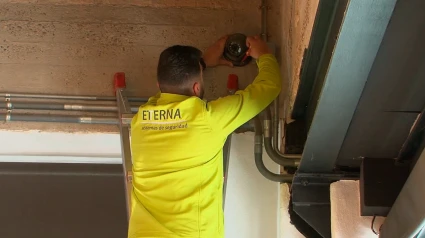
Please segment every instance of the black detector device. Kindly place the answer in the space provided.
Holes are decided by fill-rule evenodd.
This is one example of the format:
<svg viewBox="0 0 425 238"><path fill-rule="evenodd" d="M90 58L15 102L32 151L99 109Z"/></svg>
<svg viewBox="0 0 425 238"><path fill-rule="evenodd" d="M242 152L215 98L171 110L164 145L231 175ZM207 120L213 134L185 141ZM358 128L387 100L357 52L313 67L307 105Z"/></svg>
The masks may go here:
<svg viewBox="0 0 425 238"><path fill-rule="evenodd" d="M250 56L246 56L246 53L249 49L246 44L246 35L239 33L234 33L236 34L229 35L224 47L223 57L227 60L233 63L233 65L239 67L247 65L252 59L252 57Z"/></svg>

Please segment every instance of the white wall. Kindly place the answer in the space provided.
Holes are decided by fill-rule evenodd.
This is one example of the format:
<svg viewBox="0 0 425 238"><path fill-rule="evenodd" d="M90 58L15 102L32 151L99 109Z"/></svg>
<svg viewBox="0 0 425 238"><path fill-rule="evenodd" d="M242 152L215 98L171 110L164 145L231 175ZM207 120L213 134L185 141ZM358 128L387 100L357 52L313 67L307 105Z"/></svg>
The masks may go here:
<svg viewBox="0 0 425 238"><path fill-rule="evenodd" d="M246 133L244 134L234 134L232 137L232 144L229 164L229 168L225 206L225 238L232 238L240 237L249 238L274 238L278 237L279 231L278 221L279 211L278 203L279 184L266 179L260 174L255 166L254 157L254 133ZM279 166L266 156L263 159L265 164L271 171L276 172L279 170Z"/></svg>
<svg viewBox="0 0 425 238"><path fill-rule="evenodd" d="M89 134L78 134L56 133L46 133L35 131L22 132L0 131L0 155L40 155L63 156L77 156L100 157L107 157L119 158L121 155L119 135L117 134L103 134L99 133Z"/></svg>

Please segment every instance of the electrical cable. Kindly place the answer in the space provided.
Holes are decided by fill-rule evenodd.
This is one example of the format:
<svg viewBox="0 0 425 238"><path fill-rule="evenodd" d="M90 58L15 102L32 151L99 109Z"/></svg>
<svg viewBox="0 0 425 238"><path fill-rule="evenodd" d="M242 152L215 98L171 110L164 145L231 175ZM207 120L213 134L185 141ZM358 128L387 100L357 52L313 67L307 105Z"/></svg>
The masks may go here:
<svg viewBox="0 0 425 238"><path fill-rule="evenodd" d="M374 223L376 218L376 215L374 215L372 220L371 223L371 229L374 234L379 235L382 225L380 226L378 231L379 232L375 231L374 227Z"/></svg>

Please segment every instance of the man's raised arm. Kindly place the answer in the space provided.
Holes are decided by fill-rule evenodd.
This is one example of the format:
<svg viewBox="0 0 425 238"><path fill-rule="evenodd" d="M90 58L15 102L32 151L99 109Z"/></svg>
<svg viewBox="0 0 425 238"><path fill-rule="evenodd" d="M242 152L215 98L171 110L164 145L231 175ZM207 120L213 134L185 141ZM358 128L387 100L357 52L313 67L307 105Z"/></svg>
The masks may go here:
<svg viewBox="0 0 425 238"><path fill-rule="evenodd" d="M281 78L278 64L275 57L272 54L266 43L258 37L247 37L247 44L249 48L248 54L257 60L259 72L253 83L249 85L246 89L238 91L233 95L228 96L212 101L207 104L206 112L211 124L212 128L223 133L223 135L227 135L231 133L240 126L255 116L263 110L277 97L281 90Z"/></svg>

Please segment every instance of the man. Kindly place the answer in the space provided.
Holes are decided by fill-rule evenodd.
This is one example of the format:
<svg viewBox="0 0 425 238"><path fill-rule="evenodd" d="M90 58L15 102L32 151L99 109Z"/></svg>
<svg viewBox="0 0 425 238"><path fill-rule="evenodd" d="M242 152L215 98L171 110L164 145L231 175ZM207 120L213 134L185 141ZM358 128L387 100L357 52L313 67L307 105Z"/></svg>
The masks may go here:
<svg viewBox="0 0 425 238"><path fill-rule="evenodd" d="M220 65L232 65L222 58L226 37L221 38L203 54L196 48L187 46L172 46L161 53L158 65L157 76L160 93L150 99L145 105L141 106L131 125L131 141L133 164L133 184L131 214L129 226L129 238L148 237L173 238L178 237L224 238L224 223L222 206L223 182L223 156L222 149L228 135L240 126L258 114L276 98L281 88L281 79L277 62L264 41L257 37L247 37L248 54L257 60L259 72L253 83L245 89L234 94L209 102L202 101L204 91L203 70Z"/></svg>

